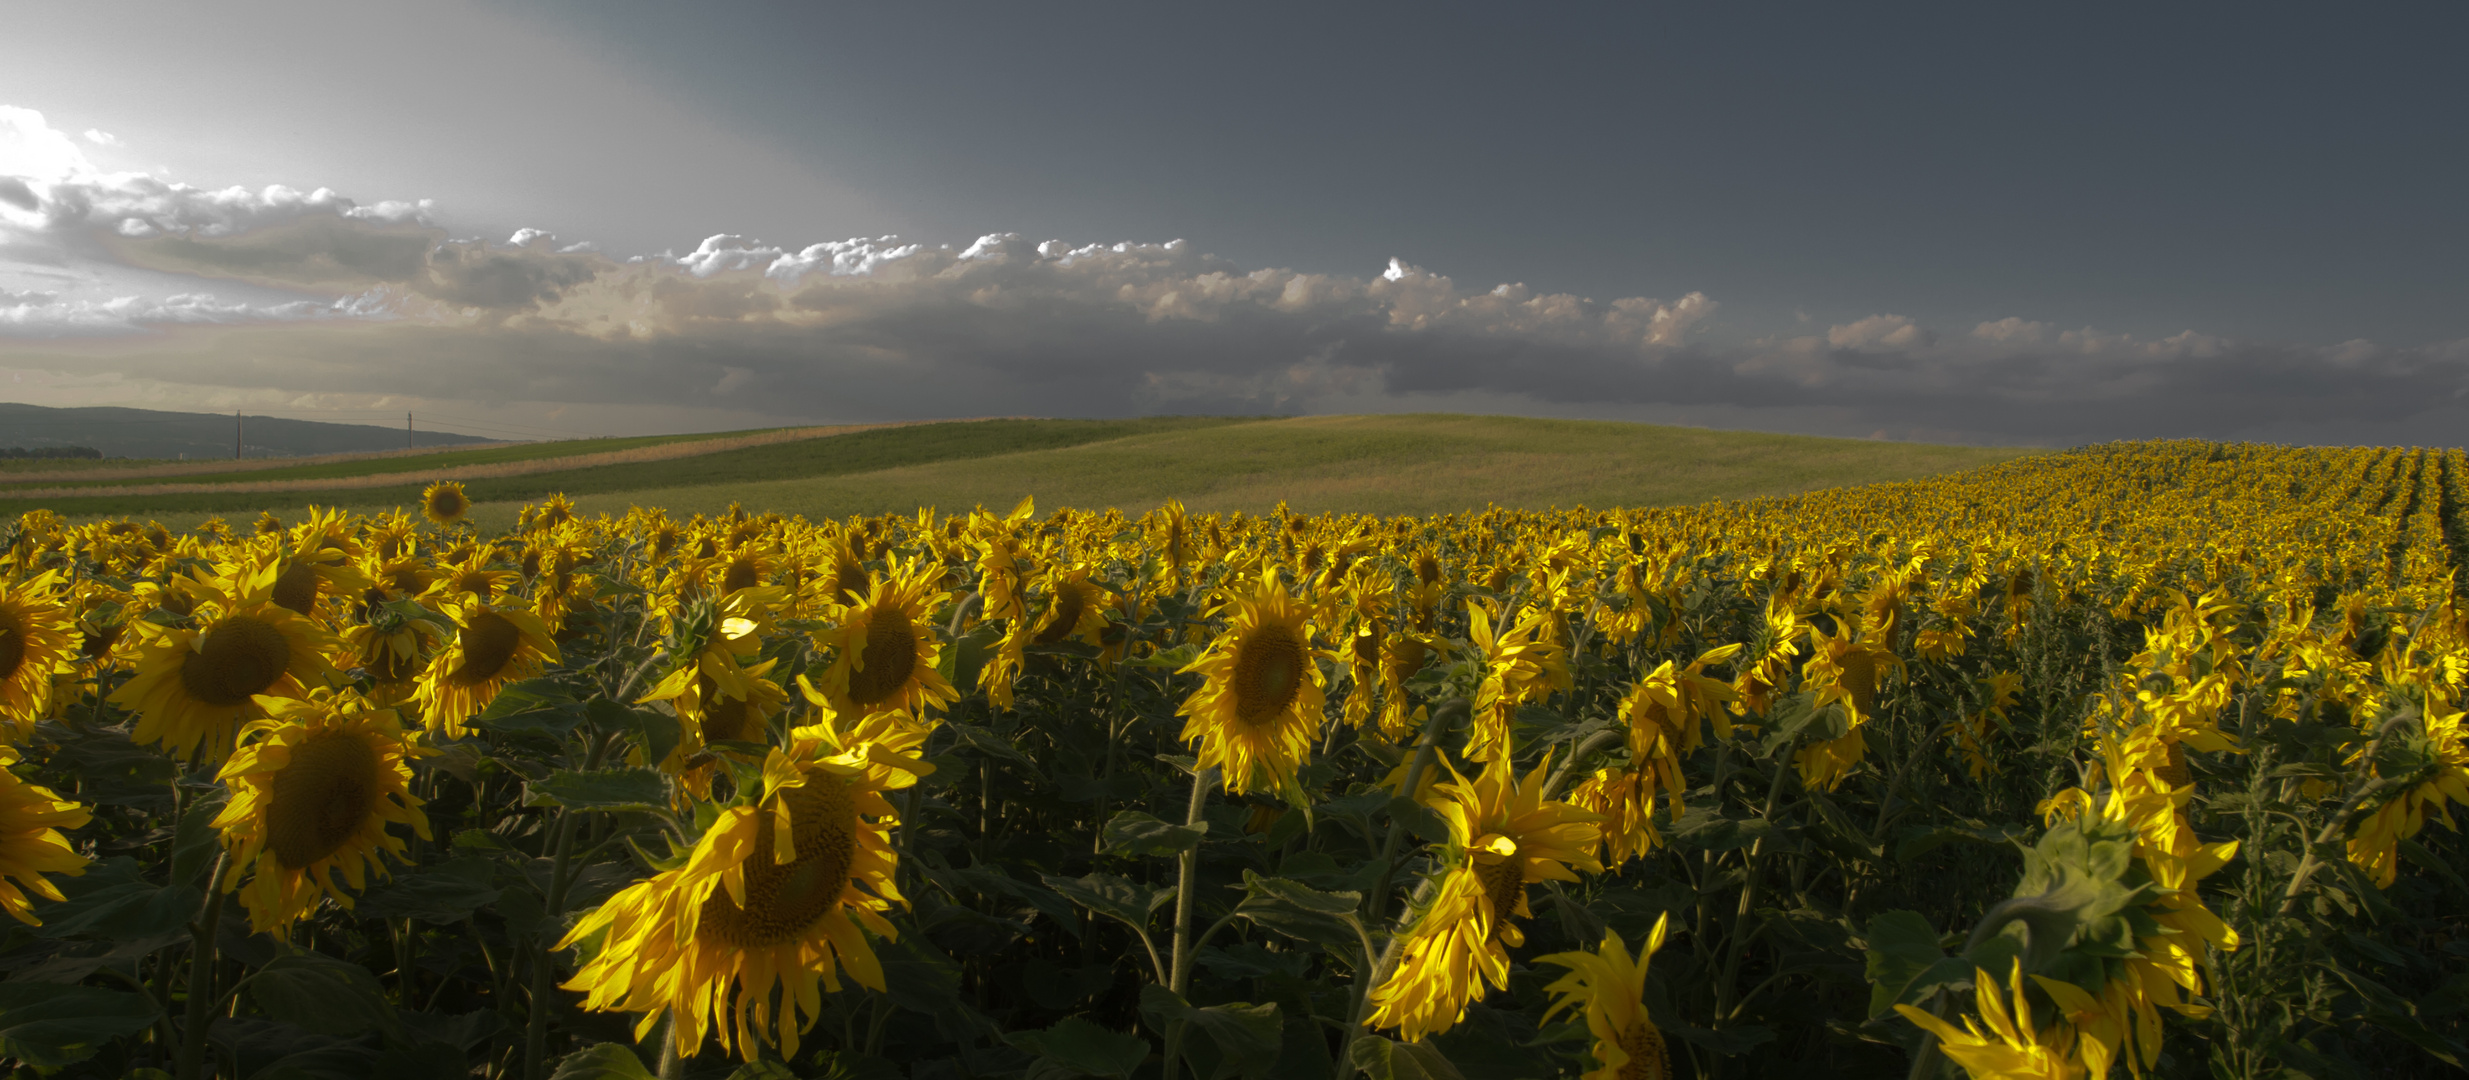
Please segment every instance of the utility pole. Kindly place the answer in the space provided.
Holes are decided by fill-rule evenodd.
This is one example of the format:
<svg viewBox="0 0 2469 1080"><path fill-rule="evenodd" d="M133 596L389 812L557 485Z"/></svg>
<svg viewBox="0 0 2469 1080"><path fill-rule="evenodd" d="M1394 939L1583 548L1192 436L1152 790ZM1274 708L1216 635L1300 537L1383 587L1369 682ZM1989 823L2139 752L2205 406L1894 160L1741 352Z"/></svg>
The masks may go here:
<svg viewBox="0 0 2469 1080"><path fill-rule="evenodd" d="M244 458L244 445L243 441L244 423L241 410L235 409L235 460Z"/></svg>
<svg viewBox="0 0 2469 1080"><path fill-rule="evenodd" d="M413 449L416 444L413 426L413 413L407 410L406 417L406 430L407 438L406 449Z"/></svg>

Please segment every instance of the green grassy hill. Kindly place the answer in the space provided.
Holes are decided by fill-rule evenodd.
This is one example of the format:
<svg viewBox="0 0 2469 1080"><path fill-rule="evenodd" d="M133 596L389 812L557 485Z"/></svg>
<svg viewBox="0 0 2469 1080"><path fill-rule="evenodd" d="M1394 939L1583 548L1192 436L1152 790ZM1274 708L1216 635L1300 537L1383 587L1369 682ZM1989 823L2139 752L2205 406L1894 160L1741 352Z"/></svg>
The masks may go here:
<svg viewBox="0 0 2469 1080"><path fill-rule="evenodd" d="M1302 512L1434 513L1496 504L1513 507L1669 505L1925 476L1988 464L2030 451L1805 437L1608 422L1441 415L1243 419L1182 417L1135 420L984 420L884 428L671 458L468 481L483 527L509 522L517 505L563 490L587 511L621 513L630 505L663 506L678 514L713 513L731 503L817 518L916 509L1008 508L1027 494L1044 506L1117 506L1142 510L1174 497L1196 510L1262 512L1282 501ZM216 514L235 517L314 504L369 510L414 503L421 477L403 469L405 484L330 491L209 491L0 500L0 512L14 514L41 504L69 516L146 516L179 526ZM371 475L381 470L346 461L313 467L319 476ZM218 483L267 478L255 473L217 476ZM392 471L414 459L386 459Z"/></svg>
<svg viewBox="0 0 2469 1080"><path fill-rule="evenodd" d="M282 457L397 449L407 445L403 427L299 420L251 415L242 420L236 433L233 415L111 407L57 408L0 401L0 444L33 447L80 445L96 448L109 457L170 460L184 454L197 459L232 458L237 434L243 437L248 457ZM493 441L482 437L418 429L411 434L416 446L460 445Z"/></svg>

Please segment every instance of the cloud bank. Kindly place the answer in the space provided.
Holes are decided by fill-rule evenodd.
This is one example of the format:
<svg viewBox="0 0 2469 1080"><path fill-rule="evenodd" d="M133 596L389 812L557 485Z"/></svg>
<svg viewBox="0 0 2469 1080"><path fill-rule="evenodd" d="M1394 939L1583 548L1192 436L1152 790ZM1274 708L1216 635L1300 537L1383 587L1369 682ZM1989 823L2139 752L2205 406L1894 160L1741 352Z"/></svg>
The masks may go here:
<svg viewBox="0 0 2469 1080"><path fill-rule="evenodd" d="M0 262L22 272L0 282L0 367L96 374L197 393L253 387L336 399L559 403L651 414L843 420L989 415L1460 410L1605 417L1933 440L2058 444L2153 436L2459 444L2469 426L2469 340L2405 347L2248 342L2188 332L2155 340L2014 318L1939 328L1886 312L1799 337L1725 338L1711 297L1591 299L1508 284L1480 289L1399 260L1364 276L1238 266L1180 241L1075 245L998 232L961 246L861 237L793 248L721 233L684 252L621 259L528 227L502 241L452 238L426 202L360 203L323 188L206 189L94 168L76 142L28 110L0 107ZM190 286L159 297L86 295L113 274Z"/></svg>

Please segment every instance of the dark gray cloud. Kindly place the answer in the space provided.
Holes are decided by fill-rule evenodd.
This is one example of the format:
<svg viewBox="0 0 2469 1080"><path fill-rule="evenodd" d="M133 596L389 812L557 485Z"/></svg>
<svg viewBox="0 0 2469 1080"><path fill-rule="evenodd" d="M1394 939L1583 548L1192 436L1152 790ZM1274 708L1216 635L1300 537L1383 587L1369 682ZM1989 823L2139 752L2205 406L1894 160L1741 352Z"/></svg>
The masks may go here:
<svg viewBox="0 0 2469 1080"><path fill-rule="evenodd" d="M2055 444L2152 437L2459 444L2469 426L2469 341L2409 347L2248 342L2187 333L2156 340L2007 319L1964 328L1929 327L1896 315L1875 315L1799 337L1727 341L1708 329L1718 304L1702 295L1603 302L1509 285L1479 291L1407 264L1362 277L1239 267L1179 243L1076 246L995 234L959 250L864 238L791 251L718 235L683 256L630 261L570 250L534 233L519 244L443 242L428 250L383 319L213 327L160 339L82 346L79 361L170 384L273 385L296 391L678 407L814 419L1473 408L1967 442ZM333 235L398 226L342 221Z"/></svg>

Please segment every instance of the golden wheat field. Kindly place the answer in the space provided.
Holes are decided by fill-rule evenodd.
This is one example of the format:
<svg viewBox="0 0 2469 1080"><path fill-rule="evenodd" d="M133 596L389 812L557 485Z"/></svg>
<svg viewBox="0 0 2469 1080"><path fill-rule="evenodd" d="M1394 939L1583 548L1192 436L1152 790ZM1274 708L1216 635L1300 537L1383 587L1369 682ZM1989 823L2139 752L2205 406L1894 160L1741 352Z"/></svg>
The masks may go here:
<svg viewBox="0 0 2469 1080"><path fill-rule="evenodd" d="M0 1049L25 1077L418 1078L1452 1078L2305 1076L2451 1075L2469 1041L2469 864L2451 810L2469 799L2469 620L2457 572L2469 549L2469 461L2459 452L2154 441L2038 455L1930 479L1689 506L1393 516L1008 506L818 521L765 513L583 515L563 495L524 507L511 530L483 535L451 480L395 513L271 512L176 533L142 519L73 524L41 510L15 521L0 571L0 904Z"/></svg>

